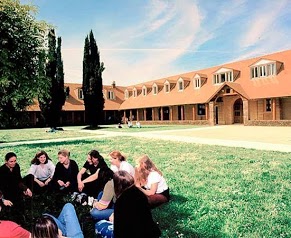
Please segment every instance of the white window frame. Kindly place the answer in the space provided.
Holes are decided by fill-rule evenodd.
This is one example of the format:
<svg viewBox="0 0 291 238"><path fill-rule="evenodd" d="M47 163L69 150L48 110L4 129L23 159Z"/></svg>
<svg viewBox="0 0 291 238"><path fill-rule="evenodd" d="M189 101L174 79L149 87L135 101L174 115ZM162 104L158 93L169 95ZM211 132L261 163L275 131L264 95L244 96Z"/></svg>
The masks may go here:
<svg viewBox="0 0 291 238"><path fill-rule="evenodd" d="M177 83L178 83L178 91L180 92L184 90L184 80L181 78L180 78Z"/></svg>
<svg viewBox="0 0 291 238"><path fill-rule="evenodd" d="M148 87L144 86L142 88L142 94L143 96L147 96L147 88Z"/></svg>
<svg viewBox="0 0 291 238"><path fill-rule="evenodd" d="M78 91L78 98L82 100L84 99L84 96L83 89L79 88Z"/></svg>
<svg viewBox="0 0 291 238"><path fill-rule="evenodd" d="M133 97L136 98L137 96L137 89L135 87L133 90Z"/></svg>
<svg viewBox="0 0 291 238"><path fill-rule="evenodd" d="M106 97L110 100L114 100L115 99L115 95L113 91L108 91L107 93L108 97Z"/></svg>
<svg viewBox="0 0 291 238"><path fill-rule="evenodd" d="M170 84L167 80L164 84L164 91L165 93L169 93L170 91Z"/></svg>
<svg viewBox="0 0 291 238"><path fill-rule="evenodd" d="M213 76L213 84L221 84L227 82L233 82L233 72L234 71L230 70L228 71L227 71L219 73L215 73Z"/></svg>
<svg viewBox="0 0 291 238"><path fill-rule="evenodd" d="M251 67L250 71L251 77L251 79L260 78L271 76L273 76L277 75L276 64L275 62L274 62L266 64L258 65Z"/></svg>
<svg viewBox="0 0 291 238"><path fill-rule="evenodd" d="M126 89L124 92L124 98L127 99L129 98L129 91Z"/></svg>
<svg viewBox="0 0 291 238"><path fill-rule="evenodd" d="M153 95L157 95L158 93L158 87L155 83L152 87Z"/></svg>

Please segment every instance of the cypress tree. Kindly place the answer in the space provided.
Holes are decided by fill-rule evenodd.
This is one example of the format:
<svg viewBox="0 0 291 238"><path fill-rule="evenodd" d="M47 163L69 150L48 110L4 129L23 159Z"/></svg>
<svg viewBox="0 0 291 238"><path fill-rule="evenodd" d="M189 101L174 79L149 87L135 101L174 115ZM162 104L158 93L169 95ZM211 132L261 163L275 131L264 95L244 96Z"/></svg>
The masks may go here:
<svg viewBox="0 0 291 238"><path fill-rule="evenodd" d="M47 82L49 86L49 93L45 95L39 95L39 101L40 107L44 117L47 123L51 128L55 129L59 123L61 115L62 107L65 102L64 77L63 67L63 63L61 55L61 39L59 36L58 39L57 50L56 47L56 40L55 33L54 29L50 29L48 36L48 48L46 68L46 74Z"/></svg>
<svg viewBox="0 0 291 238"><path fill-rule="evenodd" d="M86 36L85 41L84 47L83 70L83 86L84 100L86 120L90 127L95 128L103 122L103 118L104 99L102 89L103 91L102 72L105 70L103 62L100 63L100 54L92 31L91 29L89 36Z"/></svg>

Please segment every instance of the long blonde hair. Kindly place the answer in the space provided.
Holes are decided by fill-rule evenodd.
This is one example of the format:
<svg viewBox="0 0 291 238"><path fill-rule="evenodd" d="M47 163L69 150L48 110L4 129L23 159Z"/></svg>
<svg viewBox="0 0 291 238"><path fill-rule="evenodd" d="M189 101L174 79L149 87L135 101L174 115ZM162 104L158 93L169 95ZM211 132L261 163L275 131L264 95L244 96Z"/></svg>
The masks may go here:
<svg viewBox="0 0 291 238"><path fill-rule="evenodd" d="M158 169L151 159L146 155L144 155L142 156L136 160L138 165L135 169L135 180L142 186L144 186L146 184L148 177L148 176L151 171L155 171L159 173L162 177L162 172Z"/></svg>

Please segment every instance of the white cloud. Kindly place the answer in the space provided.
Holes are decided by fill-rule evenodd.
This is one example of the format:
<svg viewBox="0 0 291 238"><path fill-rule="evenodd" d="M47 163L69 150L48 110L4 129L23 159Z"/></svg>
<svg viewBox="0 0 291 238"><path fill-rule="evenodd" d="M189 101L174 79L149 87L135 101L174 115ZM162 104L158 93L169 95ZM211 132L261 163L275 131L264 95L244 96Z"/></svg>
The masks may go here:
<svg viewBox="0 0 291 238"><path fill-rule="evenodd" d="M266 37L266 33L272 25L273 23L278 17L282 12L282 9L289 4L287 0L279 0L277 1L265 1L262 3L260 8L254 9L255 11L252 11L254 17L253 18L250 22L250 26L248 28L248 32L246 32L244 37L243 37L241 41L240 46L244 48L252 46L256 44L264 38Z"/></svg>

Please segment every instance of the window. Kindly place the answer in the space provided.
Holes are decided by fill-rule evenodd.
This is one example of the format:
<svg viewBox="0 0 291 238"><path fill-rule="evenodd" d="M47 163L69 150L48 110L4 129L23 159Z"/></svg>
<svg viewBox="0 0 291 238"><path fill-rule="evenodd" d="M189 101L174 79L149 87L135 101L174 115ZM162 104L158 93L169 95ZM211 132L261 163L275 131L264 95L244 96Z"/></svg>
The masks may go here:
<svg viewBox="0 0 291 238"><path fill-rule="evenodd" d="M137 89L135 87L133 90L133 97L137 97Z"/></svg>
<svg viewBox="0 0 291 238"><path fill-rule="evenodd" d="M166 93L169 93L170 91L170 84L168 82L164 84L164 89Z"/></svg>
<svg viewBox="0 0 291 238"><path fill-rule="evenodd" d="M199 104L197 105L198 111L198 115L205 115L205 104Z"/></svg>
<svg viewBox="0 0 291 238"><path fill-rule="evenodd" d="M108 91L107 94L107 98L111 100L115 99L115 96L113 91Z"/></svg>
<svg viewBox="0 0 291 238"><path fill-rule="evenodd" d="M178 89L179 91L183 91L184 87L183 80L182 80L178 82Z"/></svg>
<svg viewBox="0 0 291 238"><path fill-rule="evenodd" d="M147 95L147 89L148 88L144 87L142 89L142 95L145 96Z"/></svg>
<svg viewBox="0 0 291 238"><path fill-rule="evenodd" d="M214 76L213 80L214 84L218 84L226 82L233 82L233 73L232 71L229 71L221 73L217 74L214 74Z"/></svg>
<svg viewBox="0 0 291 238"><path fill-rule="evenodd" d="M195 86L193 87L197 88L200 88L201 86L201 79L200 78L196 78L194 82L195 82Z"/></svg>
<svg viewBox="0 0 291 238"><path fill-rule="evenodd" d="M153 91L153 95L157 95L158 91L158 89L157 85L153 85L153 89L152 87Z"/></svg>
<svg viewBox="0 0 291 238"><path fill-rule="evenodd" d="M266 112L271 112L272 111L272 107L271 104L272 100L270 98L265 100L267 101L265 102L266 106Z"/></svg>
<svg viewBox="0 0 291 238"><path fill-rule="evenodd" d="M276 70L275 63L272 63L263 65L256 66L251 68L251 78L266 77L272 75L276 75Z"/></svg>
<svg viewBox="0 0 291 238"><path fill-rule="evenodd" d="M128 99L129 98L129 94L128 90L125 90L125 99Z"/></svg>
<svg viewBox="0 0 291 238"><path fill-rule="evenodd" d="M78 98L80 99L84 99L83 89L82 91L82 89L78 89Z"/></svg>

